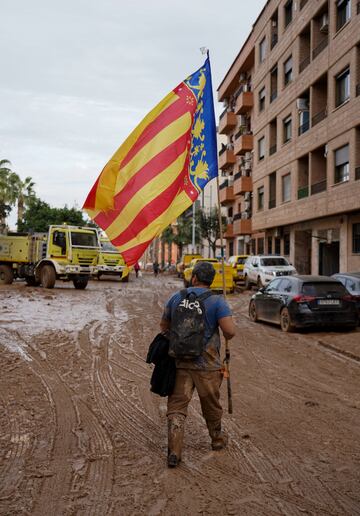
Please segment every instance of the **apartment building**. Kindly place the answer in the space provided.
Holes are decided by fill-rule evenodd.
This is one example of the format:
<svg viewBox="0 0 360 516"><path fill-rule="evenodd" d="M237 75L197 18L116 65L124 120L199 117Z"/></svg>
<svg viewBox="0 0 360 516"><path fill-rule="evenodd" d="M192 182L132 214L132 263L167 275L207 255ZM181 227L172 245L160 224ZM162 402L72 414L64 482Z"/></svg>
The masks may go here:
<svg viewBox="0 0 360 516"><path fill-rule="evenodd" d="M356 0L268 0L246 41L218 89L218 98L225 103L225 110L220 119L219 130L227 135L228 143L219 158L221 170L227 175L221 201L233 217L232 235L227 235L229 244L238 245L241 238L251 243L251 252L287 255L300 273L329 274L339 271L360 270L360 2ZM247 153L251 151L251 171L247 175L245 170ZM236 225L237 220L246 221L249 227ZM250 183L240 187L239 181ZM246 202L250 198L250 211Z"/></svg>

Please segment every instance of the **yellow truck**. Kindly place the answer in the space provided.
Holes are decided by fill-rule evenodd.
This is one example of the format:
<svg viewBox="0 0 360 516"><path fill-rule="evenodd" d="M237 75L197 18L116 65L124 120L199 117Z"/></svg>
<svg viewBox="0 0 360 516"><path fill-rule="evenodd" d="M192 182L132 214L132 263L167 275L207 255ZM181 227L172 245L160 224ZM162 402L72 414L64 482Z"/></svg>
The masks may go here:
<svg viewBox="0 0 360 516"><path fill-rule="evenodd" d="M129 278L129 269L126 264L122 256L117 249L111 242L107 237L100 237L100 252L99 252L95 276L100 279L102 275L116 275L120 277L123 282L128 282Z"/></svg>
<svg viewBox="0 0 360 516"><path fill-rule="evenodd" d="M214 266L216 273L213 282L210 287L213 290L223 290L223 278L222 263L214 258L196 258L190 261L189 267L184 270L184 286L189 287L191 283L191 278L193 269L196 263L203 261L210 262ZM224 265L225 275L225 288L227 292L234 292L235 287L232 269L230 265Z"/></svg>
<svg viewBox="0 0 360 516"><path fill-rule="evenodd" d="M11 284L15 278L23 278L28 285L37 286L41 285L49 289L53 288L57 280L72 281L76 289L85 289L91 275L95 273L100 246L97 232L95 228L71 226L65 225L50 225L47 233L26 234L22 233L10 233L6 235L0 235L0 284Z"/></svg>
<svg viewBox="0 0 360 516"><path fill-rule="evenodd" d="M189 267L190 261L196 258L196 259L200 259L203 257L199 254L184 254L181 261L177 264L176 268L177 272L177 275L180 279L184 274L184 270Z"/></svg>

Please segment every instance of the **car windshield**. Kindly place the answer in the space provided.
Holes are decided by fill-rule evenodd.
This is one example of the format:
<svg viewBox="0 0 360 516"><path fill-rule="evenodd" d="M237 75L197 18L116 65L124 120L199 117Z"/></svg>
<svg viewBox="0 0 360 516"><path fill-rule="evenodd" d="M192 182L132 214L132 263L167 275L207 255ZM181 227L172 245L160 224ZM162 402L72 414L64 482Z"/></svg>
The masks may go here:
<svg viewBox="0 0 360 516"><path fill-rule="evenodd" d="M71 241L73 246L90 247L98 247L98 241L95 232L87 233L73 232L72 230L71 235Z"/></svg>
<svg viewBox="0 0 360 516"><path fill-rule="evenodd" d="M270 257L268 258L261 258L260 260L260 264L263 266L288 266L289 264L285 258L279 257Z"/></svg>
<svg viewBox="0 0 360 516"><path fill-rule="evenodd" d="M308 283L304 283L302 287L302 294L306 295L318 297L324 297L333 295L336 296L342 296L346 294L346 290L344 286L340 283L330 282L310 282Z"/></svg>
<svg viewBox="0 0 360 516"><path fill-rule="evenodd" d="M118 249L110 242L104 241L106 242L101 242L101 245L102 251L106 252L119 253Z"/></svg>
<svg viewBox="0 0 360 516"><path fill-rule="evenodd" d="M237 263L238 264L244 264L246 260L246 258L238 258Z"/></svg>

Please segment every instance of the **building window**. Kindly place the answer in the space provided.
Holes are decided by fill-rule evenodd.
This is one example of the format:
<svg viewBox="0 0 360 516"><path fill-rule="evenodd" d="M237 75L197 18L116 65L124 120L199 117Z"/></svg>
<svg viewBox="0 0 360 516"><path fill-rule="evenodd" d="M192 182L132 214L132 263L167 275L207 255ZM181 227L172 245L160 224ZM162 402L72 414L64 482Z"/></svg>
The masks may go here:
<svg viewBox="0 0 360 516"><path fill-rule="evenodd" d="M264 159L265 155L265 137L263 137L258 140L258 160L260 161Z"/></svg>
<svg viewBox="0 0 360 516"><path fill-rule="evenodd" d="M257 193L258 194L257 197L258 211L262 211L264 208L264 188L263 186L258 188Z"/></svg>
<svg viewBox="0 0 360 516"><path fill-rule="evenodd" d="M276 237L275 240L275 253L276 255L280 255L281 251L281 242L280 238Z"/></svg>
<svg viewBox="0 0 360 516"><path fill-rule="evenodd" d="M293 18L293 2L292 0L288 0L285 5L284 8L284 20L285 28L290 24Z"/></svg>
<svg viewBox="0 0 360 516"><path fill-rule="evenodd" d="M335 77L336 83L336 107L339 106L349 99L350 95L350 69L348 68Z"/></svg>
<svg viewBox="0 0 360 516"><path fill-rule="evenodd" d="M285 256L289 256L290 254L290 235L291 234L288 233L284 234L284 254Z"/></svg>
<svg viewBox="0 0 360 516"><path fill-rule="evenodd" d="M259 45L259 62L261 63L265 60L266 50L266 37L264 37L261 41Z"/></svg>
<svg viewBox="0 0 360 516"><path fill-rule="evenodd" d="M277 88L278 76L278 72L277 65L270 71L271 75L270 82L271 80L270 95L270 103L274 101L277 97Z"/></svg>
<svg viewBox="0 0 360 516"><path fill-rule="evenodd" d="M276 172L274 172L269 175L269 209L275 208L276 206Z"/></svg>
<svg viewBox="0 0 360 516"><path fill-rule="evenodd" d="M263 87L259 92L259 112L263 111L265 107L265 87Z"/></svg>
<svg viewBox="0 0 360 516"><path fill-rule="evenodd" d="M263 238L259 238L258 240L257 238L257 253L260 254L264 254L264 240Z"/></svg>
<svg viewBox="0 0 360 516"><path fill-rule="evenodd" d="M272 237L268 237L267 242L267 250L268 254L272 254Z"/></svg>
<svg viewBox="0 0 360 516"><path fill-rule="evenodd" d="M351 12L351 4L350 0L337 0L336 5L336 30L338 30L348 22L350 18Z"/></svg>
<svg viewBox="0 0 360 516"><path fill-rule="evenodd" d="M291 175L290 173L283 176L282 177L282 202L286 202L291 200Z"/></svg>
<svg viewBox="0 0 360 516"><path fill-rule="evenodd" d="M290 56L284 63L284 86L288 85L293 79L293 73L292 56Z"/></svg>
<svg viewBox="0 0 360 516"><path fill-rule="evenodd" d="M292 136L292 119L291 115L290 115L283 120L283 142L286 143L291 140Z"/></svg>
<svg viewBox="0 0 360 516"><path fill-rule="evenodd" d="M335 151L335 183L340 183L349 180L349 145L345 145Z"/></svg>
<svg viewBox="0 0 360 516"><path fill-rule="evenodd" d="M355 254L360 254L360 223L356 223L352 225L352 241L353 243L352 248L352 252Z"/></svg>

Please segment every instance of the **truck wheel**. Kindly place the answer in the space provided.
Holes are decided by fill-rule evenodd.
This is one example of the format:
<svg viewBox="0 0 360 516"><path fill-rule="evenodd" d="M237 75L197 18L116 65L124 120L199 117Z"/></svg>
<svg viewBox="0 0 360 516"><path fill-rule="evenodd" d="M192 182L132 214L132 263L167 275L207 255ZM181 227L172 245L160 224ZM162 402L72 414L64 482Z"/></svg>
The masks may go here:
<svg viewBox="0 0 360 516"><path fill-rule="evenodd" d="M56 273L54 267L51 265L44 265L41 270L40 276L41 280L41 283L44 288L51 289L54 287L56 280Z"/></svg>
<svg viewBox="0 0 360 516"><path fill-rule="evenodd" d="M74 278L73 282L75 289L85 289L88 283L88 277L80 277L75 279Z"/></svg>
<svg viewBox="0 0 360 516"><path fill-rule="evenodd" d="M38 286L40 285L40 281L36 280L37 279L33 276L26 276L25 279L26 284L29 286Z"/></svg>
<svg viewBox="0 0 360 516"><path fill-rule="evenodd" d="M12 268L10 265L0 265L0 284L10 284L13 282L14 276Z"/></svg>

